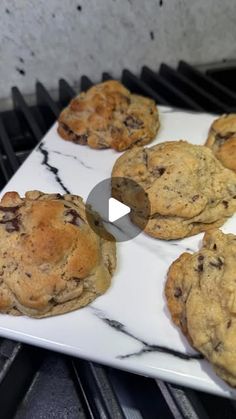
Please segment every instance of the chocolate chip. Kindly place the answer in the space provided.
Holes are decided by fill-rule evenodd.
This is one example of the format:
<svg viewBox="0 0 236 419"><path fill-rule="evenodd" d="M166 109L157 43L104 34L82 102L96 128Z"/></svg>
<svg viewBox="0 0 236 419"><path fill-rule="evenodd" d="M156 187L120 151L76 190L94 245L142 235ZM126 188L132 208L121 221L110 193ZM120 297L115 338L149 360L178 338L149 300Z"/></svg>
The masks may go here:
<svg viewBox="0 0 236 419"><path fill-rule="evenodd" d="M211 261L209 264L214 267L218 268L220 270L224 264L221 258L219 256L215 261Z"/></svg>
<svg viewBox="0 0 236 419"><path fill-rule="evenodd" d="M71 218L68 222L72 224L77 226L81 226L81 224L84 224L84 220L81 217L74 209L69 209L71 210L66 211L65 215L67 216L71 216Z"/></svg>
<svg viewBox="0 0 236 419"><path fill-rule="evenodd" d="M30 278L31 278L32 274L31 276L31 273L25 272L25 275Z"/></svg>
<svg viewBox="0 0 236 419"><path fill-rule="evenodd" d="M83 134L79 135L75 134L68 126L63 123L60 123L60 124L64 131L68 132L69 138L74 143L83 145L87 144L87 140L88 136L87 134Z"/></svg>
<svg viewBox="0 0 236 419"><path fill-rule="evenodd" d="M86 145L87 143L88 135L84 134L80 135L74 134L74 136L72 140L74 143L82 145Z"/></svg>
<svg viewBox="0 0 236 419"><path fill-rule="evenodd" d="M182 296L182 291L180 287L177 287L175 288L174 297L178 298Z"/></svg>
<svg viewBox="0 0 236 419"><path fill-rule="evenodd" d="M192 198L193 203L194 202L199 198L199 194L196 194L198 195L194 195Z"/></svg>
<svg viewBox="0 0 236 419"><path fill-rule="evenodd" d="M223 199L222 203L226 209L227 207L228 209L228 201L224 200Z"/></svg>
<svg viewBox="0 0 236 419"><path fill-rule="evenodd" d="M124 125L128 127L129 128L134 129L138 129L142 127L143 125L143 121L142 121L136 117L132 116L134 115L129 115L129 117L128 115L124 121Z"/></svg>
<svg viewBox="0 0 236 419"><path fill-rule="evenodd" d="M70 280L72 280L78 284L81 283L81 278L75 277L71 277Z"/></svg>
<svg viewBox="0 0 236 419"><path fill-rule="evenodd" d="M147 167L148 163L148 156L146 151L144 148L143 153L143 160L146 167Z"/></svg>
<svg viewBox="0 0 236 419"><path fill-rule="evenodd" d="M214 251L215 250L217 250L217 245L215 243L213 246Z"/></svg>
<svg viewBox="0 0 236 419"><path fill-rule="evenodd" d="M223 143L229 139L231 137L235 135L235 133L233 132L228 132L224 134L217 133L215 137L215 138L217 142L222 144Z"/></svg>
<svg viewBox="0 0 236 419"><path fill-rule="evenodd" d="M161 166L156 166L158 167L154 167L152 170L152 174L156 175L160 177L163 175L166 170L166 168Z"/></svg>
<svg viewBox="0 0 236 419"><path fill-rule="evenodd" d="M231 327L232 322L231 318L227 323L227 329Z"/></svg>
<svg viewBox="0 0 236 419"><path fill-rule="evenodd" d="M204 257L203 255L199 255L198 258L198 263L199 261L197 268L196 267L197 272L202 272L203 270L203 263Z"/></svg>
<svg viewBox="0 0 236 419"><path fill-rule="evenodd" d="M6 231L10 233L15 231L19 231L20 229L20 217L18 216L13 219L6 221L0 221L0 223L4 223Z"/></svg>
<svg viewBox="0 0 236 419"><path fill-rule="evenodd" d="M0 206L0 211L7 212L15 212L20 208L19 204L18 206L14 206L10 207Z"/></svg>

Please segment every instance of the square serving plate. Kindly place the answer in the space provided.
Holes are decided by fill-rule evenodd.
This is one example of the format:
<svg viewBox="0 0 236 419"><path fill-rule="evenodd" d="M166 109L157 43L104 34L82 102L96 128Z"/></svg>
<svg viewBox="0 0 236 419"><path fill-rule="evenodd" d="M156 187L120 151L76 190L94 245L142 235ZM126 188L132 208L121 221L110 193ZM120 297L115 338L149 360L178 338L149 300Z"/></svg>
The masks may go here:
<svg viewBox="0 0 236 419"><path fill-rule="evenodd" d="M205 360L200 359L171 321L166 305L163 293L167 270L170 264L184 251L196 251L202 239L203 233L189 238L170 242L154 239L142 233L134 239L117 244L118 265L109 290L87 307L64 315L43 319L32 319L24 316L18 317L7 315L0 315L0 335L12 339L94 361L121 369L224 396L235 398L236 392L217 377L209 363ZM1 194L13 190L17 191L22 195L28 190L36 189L50 193L63 193L68 192L82 196L85 200L93 187L100 181L109 177L114 163L120 154L112 150L95 150L64 141L58 136L55 124L5 187ZM215 119L214 115L181 111L165 107L160 107L161 128L155 141L150 146L163 141L185 139L194 144L204 144L210 124ZM223 227L223 231L236 234L236 216L232 216Z"/></svg>

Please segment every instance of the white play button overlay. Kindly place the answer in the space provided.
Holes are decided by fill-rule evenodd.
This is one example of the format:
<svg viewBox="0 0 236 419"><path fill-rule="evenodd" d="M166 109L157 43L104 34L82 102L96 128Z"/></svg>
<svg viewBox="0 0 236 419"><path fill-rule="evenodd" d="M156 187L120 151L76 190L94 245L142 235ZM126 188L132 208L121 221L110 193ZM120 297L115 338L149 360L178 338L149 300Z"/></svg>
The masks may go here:
<svg viewBox="0 0 236 419"><path fill-rule="evenodd" d="M132 180L121 177L111 178L105 179L95 185L88 195L86 202L86 215L88 223L95 233L107 240L115 240L118 242L123 242L135 238L144 229L148 219L150 205L147 194L139 184ZM145 218L142 228L132 222L132 215L136 210L140 214L144 214ZM106 231L102 231L100 222L92 217L91 214L90 207L99 214ZM129 199L129 201L121 199L121 195L125 190ZM132 197L134 197L138 203L137 209L132 207ZM107 232L111 235L109 239L107 236Z"/></svg>
<svg viewBox="0 0 236 419"><path fill-rule="evenodd" d="M118 220L120 218L130 213L131 209L126 205L122 203L116 199L111 197L110 199L109 197L109 210L108 214L109 220L110 222L114 222Z"/></svg>

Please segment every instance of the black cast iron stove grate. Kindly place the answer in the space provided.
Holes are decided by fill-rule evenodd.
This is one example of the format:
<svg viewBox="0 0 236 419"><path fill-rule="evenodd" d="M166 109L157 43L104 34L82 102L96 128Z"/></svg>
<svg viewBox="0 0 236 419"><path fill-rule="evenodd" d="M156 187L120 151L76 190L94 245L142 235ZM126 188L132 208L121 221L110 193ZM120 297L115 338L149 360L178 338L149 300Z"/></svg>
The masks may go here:
<svg viewBox="0 0 236 419"><path fill-rule="evenodd" d="M0 418L33 419L62 418L73 419L77 418L86 419L126 419L158 419L184 418L195 419L232 419L236 417L236 405L233 401L139 376L59 354L0 338ZM139 78L128 70L123 71L121 80L131 91L149 96L159 104L197 111L205 111L218 114L232 112L236 112L236 68L223 68L207 69L203 72L181 61L176 70L163 63L158 72L154 71L147 67L143 67ZM43 136L56 120L62 109L77 92L62 78L59 82L59 93L56 101L39 81L36 85L36 94L34 103L29 104L17 87L12 87L13 110L0 112L0 190L4 186ZM81 90L87 90L92 84L88 77L81 76ZM103 73L102 79L106 80L112 77L107 73Z"/></svg>

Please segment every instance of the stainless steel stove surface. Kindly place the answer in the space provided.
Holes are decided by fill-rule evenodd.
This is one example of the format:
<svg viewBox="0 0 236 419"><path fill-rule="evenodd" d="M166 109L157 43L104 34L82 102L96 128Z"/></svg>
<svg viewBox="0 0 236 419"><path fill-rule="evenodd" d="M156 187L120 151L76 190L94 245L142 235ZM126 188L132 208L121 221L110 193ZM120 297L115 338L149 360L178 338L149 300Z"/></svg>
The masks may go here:
<svg viewBox="0 0 236 419"><path fill-rule="evenodd" d="M198 418L231 419L236 418L236 405L234 401L206 394L117 370L81 360L0 338L0 418L34 419L53 418L62 419L88 418L117 419L121 418L140 419ZM165 64L161 65L159 71L154 71L144 66L139 78L127 70L123 71L121 81L132 91L152 97L157 103L197 111L205 111L217 113L236 112L236 67L210 68L206 67L200 71L184 62L180 62L177 69L173 69ZM59 91L49 93L41 83L36 84L36 95L24 98L16 86L12 88L13 109L0 112L0 188L2 188L55 121L60 111L75 94L75 90L62 78L59 82ZM82 76L80 88L85 91L92 83L86 76ZM111 78L110 74L104 73L103 80Z"/></svg>

